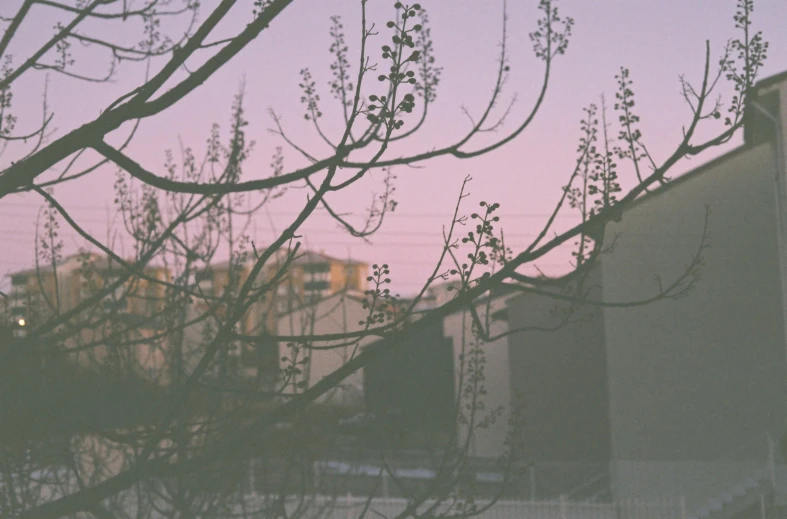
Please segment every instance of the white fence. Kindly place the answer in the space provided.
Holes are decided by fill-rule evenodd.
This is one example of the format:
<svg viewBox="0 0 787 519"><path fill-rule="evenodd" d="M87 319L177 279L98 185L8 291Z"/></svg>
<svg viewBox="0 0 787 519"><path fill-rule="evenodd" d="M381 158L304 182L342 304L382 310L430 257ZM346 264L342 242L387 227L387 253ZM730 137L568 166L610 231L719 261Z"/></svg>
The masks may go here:
<svg viewBox="0 0 787 519"><path fill-rule="evenodd" d="M583 503L564 501L499 501L486 508L486 503L482 501L475 502L480 513L463 513L461 508L451 508L450 503L442 503L430 511L431 503L427 502L418 507L416 515L421 516L428 511L432 513L426 517L474 517L481 519L686 519L685 510L682 499L672 498L656 501L645 501L634 499L622 500L612 503ZM333 498L319 496L300 502L294 500L288 501L286 508L290 517L301 519L355 519L361 517L368 500L360 497L341 496ZM407 508L408 503L406 499L396 498L373 498L364 518L395 518ZM263 511L260 517L266 516Z"/></svg>

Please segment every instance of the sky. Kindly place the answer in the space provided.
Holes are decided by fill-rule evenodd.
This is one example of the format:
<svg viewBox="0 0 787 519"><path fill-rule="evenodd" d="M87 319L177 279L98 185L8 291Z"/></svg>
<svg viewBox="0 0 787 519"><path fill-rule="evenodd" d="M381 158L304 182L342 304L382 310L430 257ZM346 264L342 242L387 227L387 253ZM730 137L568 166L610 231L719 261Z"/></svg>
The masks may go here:
<svg viewBox="0 0 787 519"><path fill-rule="evenodd" d="M488 155L470 160L440 158L419 164L418 168L396 167L396 211L387 216L382 229L366 243L347 235L323 212L317 211L303 228L304 246L338 257L390 265L394 289L404 295L416 291L432 270L440 253L442 228L449 224L464 177L472 176L461 210L466 214L476 211L480 201L500 203L501 226L516 250L539 232L574 167L582 108L605 95L610 105L615 91L615 74L625 65L631 72L644 141L657 159L666 158L682 137L681 129L691 114L679 93L679 77L700 81L706 40L710 41L713 63L717 62L726 40L737 36L732 22L735 0L560 0L560 12L576 20L567 53L556 60L544 104L530 127L511 143ZM130 155L153 172L163 173L164 151L190 145L200 154L214 121L226 132L233 97L244 84L248 137L257 143L245 169L245 179L269 176L273 148L283 145L286 171L306 163L271 130L270 109L277 111L290 138L320 157L329 151L304 119L298 86L300 69L310 68L321 96L325 128L340 133L340 113L328 90L331 15L343 16L353 73L357 72L359 2L348 0L296 0L261 36L186 99L159 116L143 121L130 148ZM426 150L457 141L470 126L461 108L478 117L493 87L503 19L503 0L420 0L429 13L438 65L444 67L437 100L422 131L404 144L392 148L389 157ZM48 103L54 114L54 138L96 117L107 104L144 81L145 65L124 66L111 84L91 84L38 71L20 79L14 93L20 131L39 122L44 82L48 81ZM536 25L536 0L509 0L507 6L511 76L503 100L517 98L506 124L498 133L470 143L472 150L516 127L529 111L539 89L544 63L534 59L528 34ZM9 196L0 201L0 276L33 265L36 219L42 200L34 195ZM107 167L55 190L55 196L82 225L98 237L108 236L108 223L113 221L113 186L116 168ZM753 28L762 30L771 47L761 78L787 70L787 50L780 30L787 17L787 1L757 0ZM291 220L308 192L293 188L256 218L250 232L256 243L266 243ZM38 6L23 25L10 51L19 59L50 33L45 30L66 19ZM344 211L362 214L374 192L381 192L381 172L376 172L329 200ZM373 56L378 56L394 1L370 0L369 16L381 34L370 42ZM249 22L253 2L240 0L219 32L227 36ZM675 177L741 144L740 134L729 144L677 165L670 174ZM94 48L79 48L74 51L80 71L101 71L107 63ZM95 27L96 33L125 42L139 42L139 26ZM536 263L542 271L555 274L568 270L568 253L562 250ZM70 254L86 243L64 229L65 252ZM568 209L558 217L556 232L576 222L577 215ZM12 16L22 0L7 0L0 5L0 16ZM633 171L621 165L622 185L632 186ZM203 20L216 1L205 0L201 7ZM0 170L14 158L8 152L0 157ZM181 34L185 27L176 23L163 28ZM380 93L372 80L363 94ZM124 128L108 140L118 142ZM705 135L722 128L710 126Z"/></svg>

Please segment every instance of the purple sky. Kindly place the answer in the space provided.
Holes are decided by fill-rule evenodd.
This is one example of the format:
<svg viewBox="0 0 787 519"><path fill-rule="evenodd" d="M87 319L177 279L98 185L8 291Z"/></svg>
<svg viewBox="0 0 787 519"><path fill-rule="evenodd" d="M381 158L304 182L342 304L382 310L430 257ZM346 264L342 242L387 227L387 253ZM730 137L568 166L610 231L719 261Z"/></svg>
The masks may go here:
<svg viewBox="0 0 787 519"><path fill-rule="evenodd" d="M514 245L521 245L539 230L575 163L581 109L602 94L614 97L614 76L622 64L631 70L645 142L658 159L666 156L681 138L681 126L691 115L679 94L678 75L699 81L703 64L705 39L710 39L714 64L726 40L736 36L732 21L734 0L561 0L560 10L577 21L567 55L557 59L546 101L532 126L512 143L491 154L474 160L438 159L422 164L423 169L398 168L395 199L400 203L370 246L348 236L323 214L316 213L303 230L309 247L334 255L391 265L394 285L402 294L414 291L427 276L439 254L441 227L448 223L464 176L473 176L465 208L472 213L480 200L500 203L503 229ZM161 173L165 149L179 150L179 140L201 152L212 122L228 128L230 102L245 77L248 134L258 144L245 170L246 179L267 176L273 147L284 144L287 170L304 164L280 139L266 131L273 125L267 110L273 107L281 116L289 136L318 156L328 154L310 126L304 124L298 85L300 68L310 67L322 97L326 128L338 130L339 113L327 88L330 15L342 14L351 51L357 51L357 2L346 0L298 0L262 36L188 98L160 116L143 122L130 154L150 170ZM421 0L422 5L429 10L438 64L445 67L436 105L420 137L392 150L391 155L428 149L453 142L469 127L461 106L478 115L493 85L502 16L502 0ZM97 115L110 101L142 82L144 67L128 66L111 85L94 85L56 76L50 77L49 101L59 136ZM509 1L511 76L504 99L519 98L501 135L516 126L532 105L540 80L543 65L533 57L527 33L535 26L536 0ZM34 262L33 232L40 199L27 195L6 197L0 205L0 275L29 266ZM83 225L99 236L107 236L107 217L112 211L114 168L105 168L69 185L56 188L55 195ZM780 32L787 15L787 1L757 0L754 27L763 30L772 47L762 77L787 70L787 53ZM269 206L269 216L261 214L255 223L254 241L262 244L272 239L271 223L280 230L306 198L306 190L294 190ZM44 74L32 73L19 82L15 92L21 132L39 121ZM329 200L346 211L362 211L369 203L372 192L381 190L378 172ZM40 8L23 27L13 53L18 57L47 34L57 20ZM373 0L370 14L383 34L371 42L372 56L378 57L392 1ZM243 26L250 19L251 1L240 1L223 32ZM731 144L679 165L671 174L684 172L741 143L740 135ZM544 271L555 273L566 270L566 254L556 254L538 264ZM104 65L98 53L78 50L78 64L93 70ZM106 33L127 42L139 41L139 32L119 26ZM66 253L74 252L83 242L64 232ZM0 15L10 16L22 1L12 0L0 6ZM556 229L565 228L575 218L568 209ZM622 166L623 186L631 185L632 171ZM0 158L0 169L14 158L8 153ZM374 79L365 94L378 93ZM202 18L215 2L206 0Z"/></svg>

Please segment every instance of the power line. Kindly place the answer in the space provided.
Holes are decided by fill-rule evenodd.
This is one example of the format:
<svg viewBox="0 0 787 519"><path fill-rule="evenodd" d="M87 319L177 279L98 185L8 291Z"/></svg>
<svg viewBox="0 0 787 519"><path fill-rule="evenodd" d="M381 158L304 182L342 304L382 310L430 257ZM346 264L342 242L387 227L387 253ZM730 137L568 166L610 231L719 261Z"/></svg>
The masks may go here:
<svg viewBox="0 0 787 519"><path fill-rule="evenodd" d="M451 218L451 212L442 213L412 212L391 212L388 217L395 218ZM501 219L506 217L519 218L548 218L553 215L550 213L500 213ZM107 213L107 208L103 208L91 206L68 206L64 205L65 210L98 211ZM260 215L283 216L289 216L294 217L298 215L298 212L290 211L268 211L264 212L261 208ZM14 204L18 207L28 207L38 209L43 206L28 204ZM0 212L0 216L15 216L19 213L10 213ZM558 214L559 218L577 217L576 215L562 214ZM318 209L312 214L328 214Z"/></svg>
<svg viewBox="0 0 787 519"><path fill-rule="evenodd" d="M365 247L410 246L414 244L417 246L436 245L442 246L442 234L422 231L378 231L367 238L372 241L376 238L386 238L386 242L368 243L360 238L355 238L345 231L338 229L306 229L299 230L302 236L301 241L308 241L310 248L313 244L336 245L344 245L354 247ZM29 243L30 239L13 239L14 235L31 238L35 236L34 232L23 231L16 229L0 229L0 236L6 235L13 236L3 240L8 242L23 243ZM539 233L507 233L503 230L507 241L516 241L536 237ZM625 236L630 237L649 237L666 236L663 232L626 231ZM65 239L74 238L82 239L74 229L68 228L60 230L60 237ZM338 241L334 240L326 241L313 239L315 235L330 235L347 237L349 241ZM669 233L669 237L682 237L693 238L699 236L698 232L680 232L674 231ZM431 241L402 241L390 242L387 238L403 237L407 238L418 237L431 239ZM455 232L452 239L460 239L468 234L463 232ZM124 235L120 239L131 237Z"/></svg>
<svg viewBox="0 0 787 519"><path fill-rule="evenodd" d="M389 238L402 237L418 237L429 238L440 243L442 242L442 235L436 232L432 233L423 231L384 231L380 230L369 237L372 241L377 237L385 237ZM351 237L348 232L337 229L302 229L299 231L306 240L312 241L310 235L330 235ZM16 229L0 229L0 235L23 236L33 237L34 233L23 231ZM538 234L534 232L532 233L505 233L506 239L513 239L534 237ZM348 241L346 244L371 246L378 245L386 245L389 243L381 244L368 244L359 238L353 238L354 241ZM454 232L453 238L458 238L465 237L467 233L458 233ZM76 233L76 230L70 229L60 229L64 233L71 232ZM407 245L415 242L399 242Z"/></svg>

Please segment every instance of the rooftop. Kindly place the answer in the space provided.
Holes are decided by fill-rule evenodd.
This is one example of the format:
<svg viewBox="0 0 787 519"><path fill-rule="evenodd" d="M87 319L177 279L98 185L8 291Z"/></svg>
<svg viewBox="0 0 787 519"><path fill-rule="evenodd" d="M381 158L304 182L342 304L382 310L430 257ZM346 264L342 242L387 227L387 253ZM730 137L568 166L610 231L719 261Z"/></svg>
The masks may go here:
<svg viewBox="0 0 787 519"><path fill-rule="evenodd" d="M367 263L352 259L339 259L321 252L310 251L309 250L298 253L292 263L296 265L308 265L335 262L347 265L365 265ZM212 270L227 270L230 266L230 261L226 260L212 263L206 268ZM279 255L282 256L287 252L283 249L279 249ZM246 264L253 264L255 259L251 259Z"/></svg>
<svg viewBox="0 0 787 519"><path fill-rule="evenodd" d="M636 200L624 210L629 210L633 207L653 199L665 192L686 181L712 169L721 163L730 159L772 138L774 134L771 121L764 121L765 117L753 109L747 109L744 115L744 144L725 153L679 176L667 183L651 189ZM774 91L774 86L783 83L787 84L787 70L757 81L749 100L754 100L767 110L773 113L778 113L779 107L778 93Z"/></svg>

